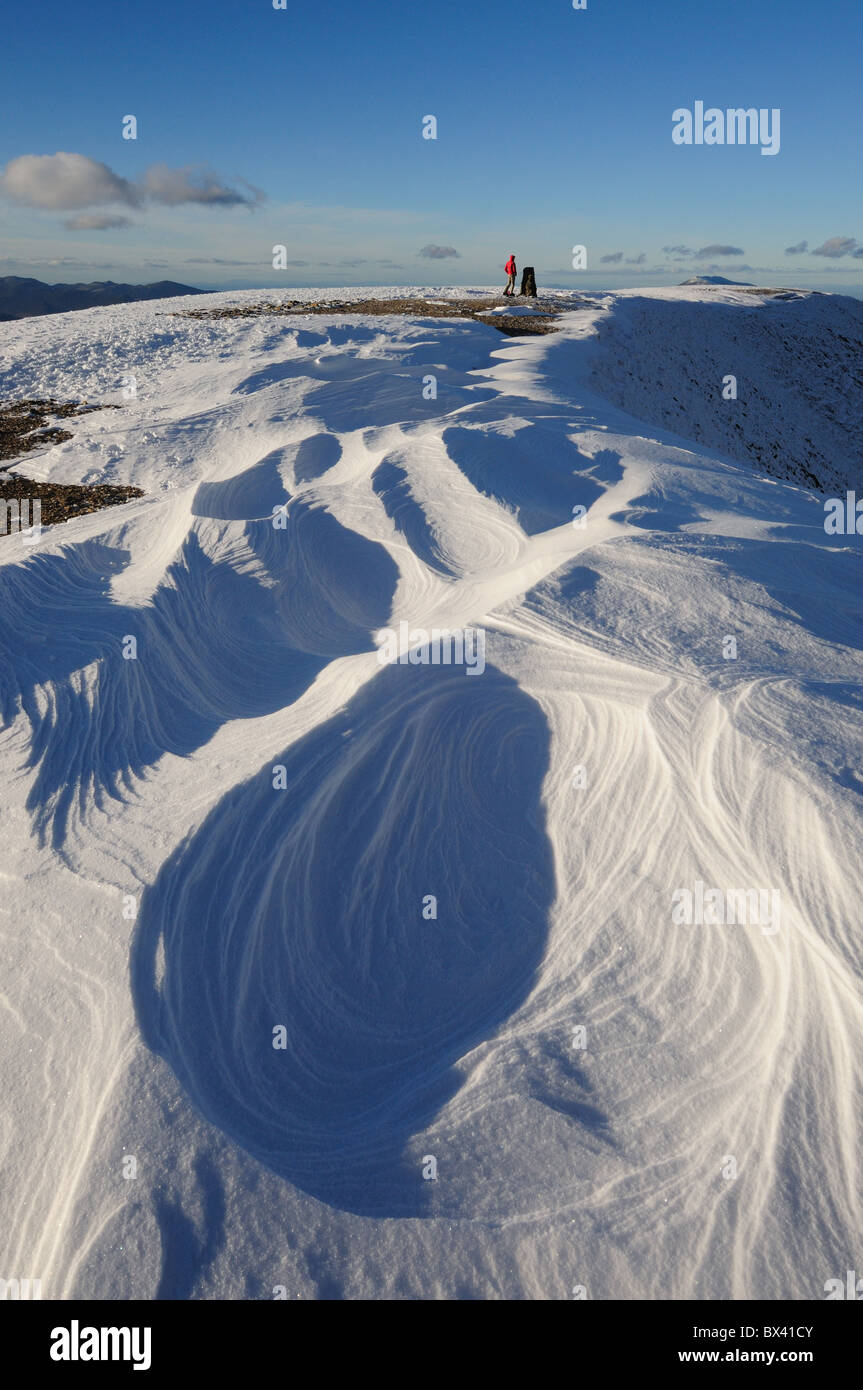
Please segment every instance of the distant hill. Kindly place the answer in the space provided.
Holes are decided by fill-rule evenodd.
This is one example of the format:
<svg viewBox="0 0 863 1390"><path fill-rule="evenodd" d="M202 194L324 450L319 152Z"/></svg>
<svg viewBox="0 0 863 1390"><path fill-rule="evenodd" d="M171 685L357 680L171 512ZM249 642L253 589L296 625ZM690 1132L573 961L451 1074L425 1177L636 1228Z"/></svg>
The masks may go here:
<svg viewBox="0 0 863 1390"><path fill-rule="evenodd" d="M752 282L737 282L718 275L714 276L699 275L690 278L680 283L685 286L696 285L722 285L751 287Z"/></svg>
<svg viewBox="0 0 863 1390"><path fill-rule="evenodd" d="M143 285L122 284L109 281L72 284L50 284L31 278L9 276L0 278L0 321L4 321L92 307L202 293L196 288L175 282L164 281Z"/></svg>

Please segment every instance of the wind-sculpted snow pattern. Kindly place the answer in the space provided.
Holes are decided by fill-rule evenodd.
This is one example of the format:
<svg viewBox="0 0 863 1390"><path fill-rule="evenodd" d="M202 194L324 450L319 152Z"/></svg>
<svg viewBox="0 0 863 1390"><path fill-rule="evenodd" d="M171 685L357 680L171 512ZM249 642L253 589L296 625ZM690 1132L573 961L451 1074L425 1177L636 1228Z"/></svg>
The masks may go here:
<svg viewBox="0 0 863 1390"><path fill-rule="evenodd" d="M694 287L665 294L569 299L554 335L509 337L473 321L417 317L168 318L184 302L144 303L0 325L1 394L116 401L123 409L77 418L73 438L19 466L24 476L136 484L144 497L45 531L35 547L0 537L4 807L2 1023L2 1267L41 1278L45 1298L365 1298L822 1298L825 1282L859 1265L863 1009L857 877L863 780L863 539L825 531L824 497L791 482L812 438L832 447L850 406L828 395L853 309L831 295L782 300ZM817 343L822 397L778 425L763 406L790 360L768 346L796 331L803 357ZM704 350L677 397L705 401L698 430L646 388L653 364L687 354L678 313ZM827 482L855 486L850 453ZM387 633L404 634L401 659L385 661ZM738 375L738 400L721 398L724 373ZM133 371L138 394L125 400L119 383ZM787 435L787 472L770 452Z"/></svg>
<svg viewBox="0 0 863 1390"><path fill-rule="evenodd" d="M362 1210L422 1214L430 1188L403 1159L404 1144L459 1088L449 1068L522 1003L542 958L555 878L539 799L548 761L548 731L541 709L510 680L487 670L481 683L458 671L391 666L365 686L342 713L290 749L284 759L290 796L275 796L268 770L225 800L164 870L145 900L136 946L135 988L145 1039L166 1056L202 1110L270 1165L317 1196ZM424 920L416 907L431 884L439 889L437 922ZM287 1029L287 1049L272 1049L273 1021ZM165 955L161 989L153 988L158 945ZM214 959L222 963L205 992L200 987Z"/></svg>

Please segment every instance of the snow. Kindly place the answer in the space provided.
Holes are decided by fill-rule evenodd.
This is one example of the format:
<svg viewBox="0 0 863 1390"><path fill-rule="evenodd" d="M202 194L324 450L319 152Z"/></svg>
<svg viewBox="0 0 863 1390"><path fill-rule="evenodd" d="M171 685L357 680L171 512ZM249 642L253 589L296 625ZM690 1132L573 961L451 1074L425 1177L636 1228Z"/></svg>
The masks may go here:
<svg viewBox="0 0 863 1390"><path fill-rule="evenodd" d="M708 397L737 369L744 441L768 449L781 410L791 478L806 435L829 442L837 483L853 479L853 456L833 447L852 426L835 360L853 310L834 295L775 304L730 287L598 295L589 307L561 294L560 332L512 338L470 320L342 315L204 321L166 316L185 300L115 306L0 325L0 396L49 395L123 405L73 420L74 438L16 467L25 477L134 483L146 496L46 531L31 554L13 537L0 541L2 836L2 1267L9 1277L41 1277L44 1297L305 1298L566 1298L581 1284L590 1298L813 1298L854 1263L860 1226L861 943L858 904L863 560L858 536L826 536L822 497L733 456ZM414 630L481 628L487 668L380 663L375 638L405 621ZM711 888L779 891L782 926L673 923L672 895L701 883ZM818 364L820 389L796 400L782 335ZM259 302L264 292L190 298L187 307ZM669 389L695 362L680 412L669 418ZM362 288L290 296L366 298ZM465 289L397 292L463 298Z"/></svg>
<svg viewBox="0 0 863 1390"><path fill-rule="evenodd" d="M529 305L518 305L508 306L501 306L487 310L481 310L477 312L493 315L522 316L526 317L542 316L543 310L530 307Z"/></svg>

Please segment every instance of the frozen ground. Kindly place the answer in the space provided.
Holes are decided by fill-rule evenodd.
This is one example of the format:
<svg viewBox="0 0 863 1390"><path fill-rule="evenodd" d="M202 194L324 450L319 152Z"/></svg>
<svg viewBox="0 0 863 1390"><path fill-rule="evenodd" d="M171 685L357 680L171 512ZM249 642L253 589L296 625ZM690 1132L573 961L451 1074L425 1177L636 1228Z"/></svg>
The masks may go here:
<svg viewBox="0 0 863 1390"><path fill-rule="evenodd" d="M791 482L810 436L835 468L824 487L859 482L849 373L835 369L862 311L831 295L779 301L696 287L598 297L547 337L506 338L477 322L347 316L199 321L162 315L178 301L112 307L0 325L0 394L121 401L125 409L76 419L72 440L19 466L28 477L138 484L146 497L46 532L34 550L0 538L2 874L0 1277L40 1277L44 1297L314 1298L616 1298L814 1298L860 1259L861 932L859 910L863 538L825 535L823 499ZM374 634L403 620L416 630L471 625L486 632L486 668L379 664ZM782 915L768 926L675 923L673 894L706 887L778 892ZM788 446L767 477L745 459L777 436ZM738 376L738 400L717 403L725 373ZM795 379L821 370L821 397Z"/></svg>

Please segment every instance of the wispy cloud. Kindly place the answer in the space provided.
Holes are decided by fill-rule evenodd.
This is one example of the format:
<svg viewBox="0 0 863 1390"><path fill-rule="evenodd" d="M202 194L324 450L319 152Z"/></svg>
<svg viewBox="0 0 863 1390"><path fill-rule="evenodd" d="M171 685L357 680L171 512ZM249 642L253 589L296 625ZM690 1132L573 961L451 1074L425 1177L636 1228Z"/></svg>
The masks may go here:
<svg viewBox="0 0 863 1390"><path fill-rule="evenodd" d="M623 251L619 251L614 253L609 253L600 257L600 264L618 264L625 263L626 265L639 266L646 264L646 253L642 252L633 257L625 257Z"/></svg>
<svg viewBox="0 0 863 1390"><path fill-rule="evenodd" d="M224 258L198 256L200 257L188 257L184 259L183 264L215 265L241 267L260 268L263 262ZM305 262L288 262L293 265L306 264Z"/></svg>
<svg viewBox="0 0 863 1390"><path fill-rule="evenodd" d="M857 244L856 238L836 236L828 239L819 247L813 250L811 254L835 259L840 258L848 254L857 254L856 250Z"/></svg>
<svg viewBox="0 0 863 1390"><path fill-rule="evenodd" d="M186 204L229 207L240 206L257 206L265 200L263 192L239 179L248 191L244 193L227 185L215 172L205 165L172 169L164 163L149 166L141 181L141 189L144 196L154 202L167 206Z"/></svg>
<svg viewBox="0 0 863 1390"><path fill-rule="evenodd" d="M81 214L65 220L64 225L68 230L100 230L123 229L128 228L134 225L130 219L124 216L111 214L88 213L90 214Z"/></svg>
<svg viewBox="0 0 863 1390"><path fill-rule="evenodd" d="M460 258L460 254L454 247L429 244L422 248L417 254L421 257L429 259L440 260L450 258Z"/></svg>
<svg viewBox="0 0 863 1390"><path fill-rule="evenodd" d="M804 240L795 245L785 249L785 255L796 255L806 253L808 248L808 240Z"/></svg>
<svg viewBox="0 0 863 1390"><path fill-rule="evenodd" d="M91 260L85 260L75 257L2 257L0 261L0 266L18 267L23 266L66 266L78 268L92 268L95 263ZM99 264L104 268L113 268L114 263L100 261Z"/></svg>
<svg viewBox="0 0 863 1390"><path fill-rule="evenodd" d="M737 256L745 254L743 248L721 244L713 244L704 247L695 253L696 259L705 259L717 256L725 257L730 256Z"/></svg>
<svg viewBox="0 0 863 1390"><path fill-rule="evenodd" d="M676 260L691 258L698 260L707 259L718 256L739 256L745 254L744 249L736 246L714 243L697 250L682 245L666 246L662 248L663 252Z"/></svg>
<svg viewBox="0 0 863 1390"><path fill-rule="evenodd" d="M104 163L76 153L59 152L53 155L23 155L9 161L0 177L0 192L12 201L25 206L50 210L69 210L115 204L138 208L149 202L171 207L186 204L222 207L255 207L264 201L264 194L241 179L235 180L245 191L230 186L214 171L204 165L172 169L164 163L151 165L137 183L124 179Z"/></svg>

